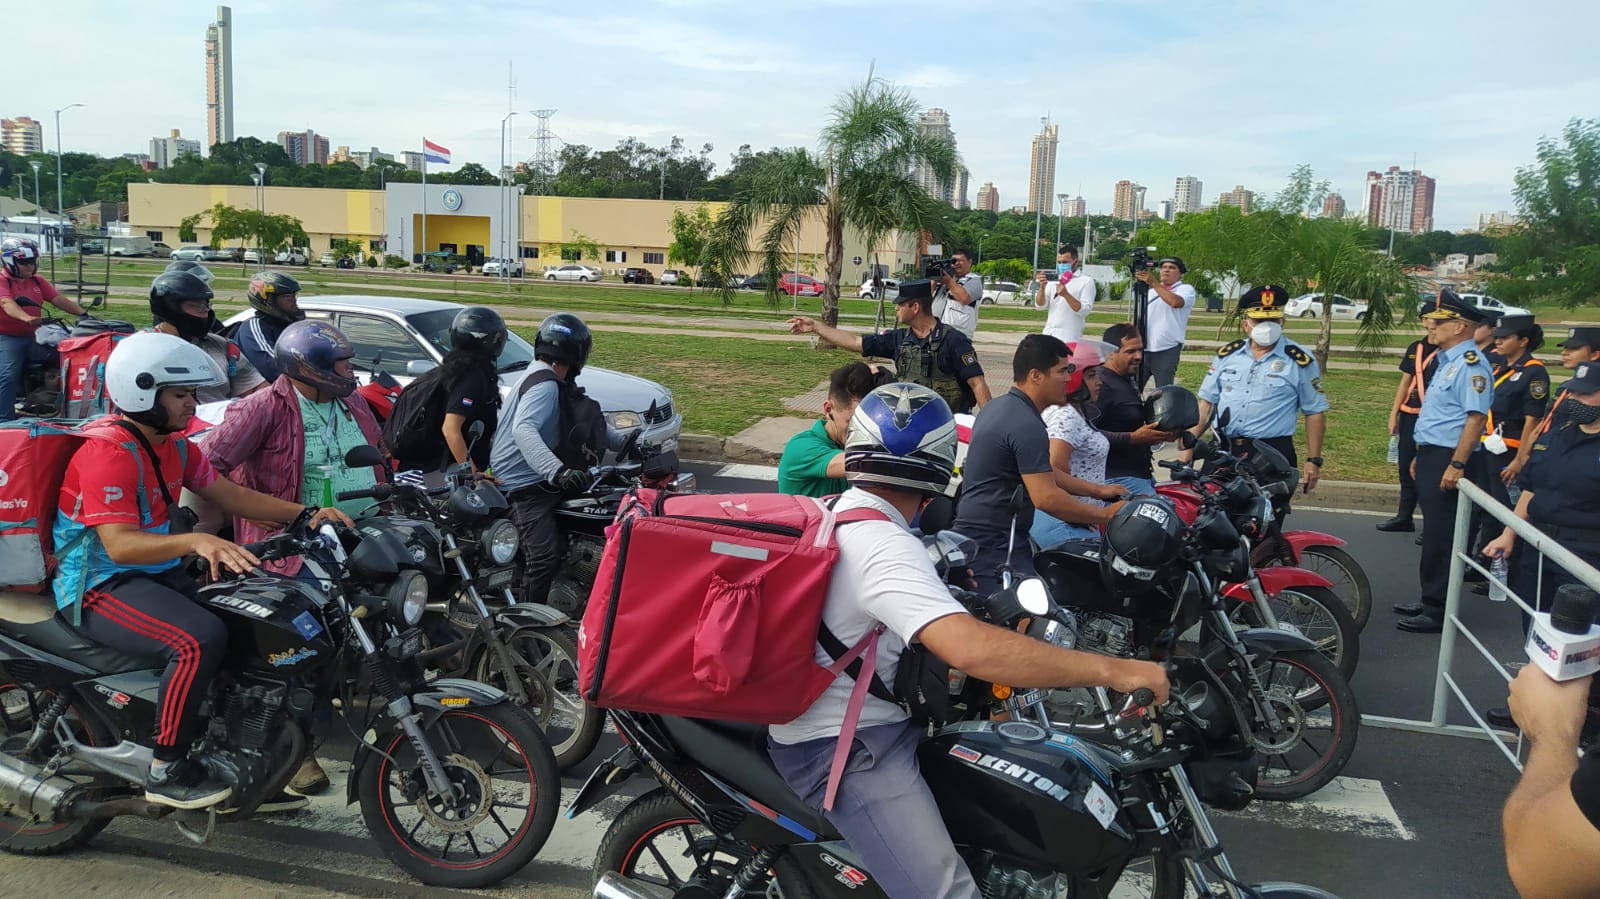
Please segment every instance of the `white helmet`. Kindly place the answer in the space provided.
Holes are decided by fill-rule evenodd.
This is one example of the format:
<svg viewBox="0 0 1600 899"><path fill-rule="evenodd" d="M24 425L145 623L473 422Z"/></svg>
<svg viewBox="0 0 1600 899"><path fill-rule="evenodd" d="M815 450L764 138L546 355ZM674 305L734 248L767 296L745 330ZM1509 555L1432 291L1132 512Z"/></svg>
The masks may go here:
<svg viewBox="0 0 1600 899"><path fill-rule="evenodd" d="M226 374L202 349L175 335L150 331L132 334L120 341L113 350L106 364L106 387L108 395L119 411L134 415L155 411L157 394L162 388L183 387L216 387L228 384Z"/></svg>
<svg viewBox="0 0 1600 899"><path fill-rule="evenodd" d="M945 400L926 386L903 382L878 387L861 400L853 414L844 444L846 480L853 485L870 485L906 490L930 496L943 495L953 474L958 433L953 416Z"/></svg>

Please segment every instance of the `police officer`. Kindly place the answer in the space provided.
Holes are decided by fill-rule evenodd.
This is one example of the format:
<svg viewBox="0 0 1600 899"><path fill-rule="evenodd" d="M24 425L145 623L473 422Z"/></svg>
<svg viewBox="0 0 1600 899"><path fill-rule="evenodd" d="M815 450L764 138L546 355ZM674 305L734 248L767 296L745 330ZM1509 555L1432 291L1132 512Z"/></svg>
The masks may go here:
<svg viewBox="0 0 1600 899"><path fill-rule="evenodd" d="M1504 487L1513 481L1526 461L1517 450L1535 436L1550 404L1550 378L1543 363L1532 354L1543 345L1543 331L1531 315L1502 317L1494 333L1496 350L1503 360L1494 370L1494 396L1484 438L1491 453L1486 459L1492 489L1498 500L1510 504ZM1491 438L1498 432L1507 452L1494 453L1499 443Z"/></svg>
<svg viewBox="0 0 1600 899"><path fill-rule="evenodd" d="M1454 534L1457 503L1454 492L1461 478L1478 472L1482 432L1491 405L1493 369L1473 341L1474 330L1489 316L1447 289L1441 291L1424 317L1430 324L1430 338L1439 349L1437 370L1422 401L1415 430L1417 453L1412 472L1425 522L1420 567L1420 603L1395 605L1396 613L1406 616L1396 623L1400 630L1432 634L1442 630L1450 557L1450 544Z"/></svg>
<svg viewBox="0 0 1600 899"><path fill-rule="evenodd" d="M1410 471L1416 450L1414 432L1417 415L1428 384L1436 368L1435 361L1438 350L1425 335L1409 345L1398 367L1402 375L1391 409L1389 424L1390 434L1398 439L1398 471L1400 486L1400 502L1395 516L1376 525L1378 530L1386 532L1409 532L1414 530L1413 515L1416 508L1416 489ZM1425 303L1418 310L1419 319L1433 304Z"/></svg>
<svg viewBox="0 0 1600 899"><path fill-rule="evenodd" d="M894 359L897 381L917 383L935 390L955 412L970 412L988 402L990 394L974 349L967 335L943 323L933 315L933 290L929 279L902 282L896 301L896 318L901 326L882 334L855 335L825 324L807 316L795 316L788 321L792 334L813 333L828 343L869 356Z"/></svg>
<svg viewBox="0 0 1600 899"><path fill-rule="evenodd" d="M1198 437L1209 424L1212 410L1229 412L1227 437L1258 439L1282 453L1293 465L1297 459L1293 439L1299 415L1305 414L1308 453L1302 479L1308 492L1316 486L1323 462L1321 452L1329 403L1321 385L1319 366L1302 347L1282 335L1283 308L1290 295L1282 286L1264 285L1249 290L1239 301L1243 328L1247 336L1220 348L1199 390L1200 422L1193 431ZM1185 462L1193 452L1183 453Z"/></svg>
<svg viewBox="0 0 1600 899"><path fill-rule="evenodd" d="M1561 361L1564 369L1572 371L1586 362L1600 361L1600 327L1570 327L1568 337L1561 345ZM1555 397L1535 433L1540 434L1546 433L1561 424L1566 406L1564 402L1570 396L1565 385L1559 390L1550 388ZM1526 465L1533 446L1532 441L1523 441L1515 461L1519 468Z"/></svg>

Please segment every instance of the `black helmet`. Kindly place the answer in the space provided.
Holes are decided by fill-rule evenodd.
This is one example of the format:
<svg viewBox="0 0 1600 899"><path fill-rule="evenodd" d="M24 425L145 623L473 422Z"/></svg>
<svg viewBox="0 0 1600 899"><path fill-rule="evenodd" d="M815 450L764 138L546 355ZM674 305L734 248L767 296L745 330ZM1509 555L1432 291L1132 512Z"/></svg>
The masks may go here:
<svg viewBox="0 0 1600 899"><path fill-rule="evenodd" d="M213 280L213 273L198 261L188 260L178 260L171 263L166 267L165 272L189 272L197 277L209 286Z"/></svg>
<svg viewBox="0 0 1600 899"><path fill-rule="evenodd" d="M574 376L581 371L592 349L592 337L589 329L579 316L568 313L556 313L546 318L540 325L534 342L536 359L564 363L570 366Z"/></svg>
<svg viewBox="0 0 1600 899"><path fill-rule="evenodd" d="M1172 432L1189 430L1199 424L1199 413L1198 402L1194 394L1185 388L1175 385L1166 385L1144 401L1145 421L1161 430Z"/></svg>
<svg viewBox="0 0 1600 899"><path fill-rule="evenodd" d="M251 280L247 291L249 304L259 314L265 315L291 323L305 319L305 314L297 306L291 311L284 310L278 306L278 300L281 296L299 294L301 287L295 279L284 273L269 271L261 271Z"/></svg>
<svg viewBox="0 0 1600 899"><path fill-rule="evenodd" d="M1169 565L1178 558L1182 547L1182 521L1168 500L1150 497L1141 497L1127 501L1104 530L1104 548L1101 559L1102 572L1108 583L1128 587L1150 584Z"/></svg>
<svg viewBox="0 0 1600 899"><path fill-rule="evenodd" d="M166 271L153 280L150 291L150 310L157 323L167 323L176 328L179 336L190 341L197 340L211 332L216 317L209 307L214 293L207 284L195 274L185 271ZM198 316L184 311L183 304L191 302L205 302L208 310L204 316Z"/></svg>
<svg viewBox="0 0 1600 899"><path fill-rule="evenodd" d="M507 327L501 315L488 307L475 306L463 309L455 316L450 327L451 350L466 350L483 355L492 360L498 358L507 341Z"/></svg>

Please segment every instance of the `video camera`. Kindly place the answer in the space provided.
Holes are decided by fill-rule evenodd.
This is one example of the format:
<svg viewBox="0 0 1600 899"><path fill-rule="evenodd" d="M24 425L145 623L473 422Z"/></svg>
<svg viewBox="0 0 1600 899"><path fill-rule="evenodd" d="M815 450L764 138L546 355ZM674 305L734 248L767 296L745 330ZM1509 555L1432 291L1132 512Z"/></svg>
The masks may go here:
<svg viewBox="0 0 1600 899"><path fill-rule="evenodd" d="M1131 249L1131 257L1129 265L1130 271L1134 273L1157 267L1158 261L1152 254L1159 252L1157 247L1135 247Z"/></svg>
<svg viewBox="0 0 1600 899"><path fill-rule="evenodd" d="M954 258L948 258L932 259L927 262L924 269L924 277L933 280L940 280L947 276L952 278L956 277L954 270Z"/></svg>

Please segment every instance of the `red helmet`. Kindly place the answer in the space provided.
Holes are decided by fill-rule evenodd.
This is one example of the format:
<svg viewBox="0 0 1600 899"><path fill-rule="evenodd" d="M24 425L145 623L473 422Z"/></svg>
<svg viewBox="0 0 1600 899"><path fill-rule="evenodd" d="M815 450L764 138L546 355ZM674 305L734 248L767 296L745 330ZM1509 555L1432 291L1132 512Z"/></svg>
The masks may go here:
<svg viewBox="0 0 1600 899"><path fill-rule="evenodd" d="M1105 342L1089 339L1082 339L1069 345L1072 369L1067 388L1068 398L1088 399L1087 391L1084 385L1085 373L1090 369L1102 365L1106 357L1116 352L1116 348Z"/></svg>

